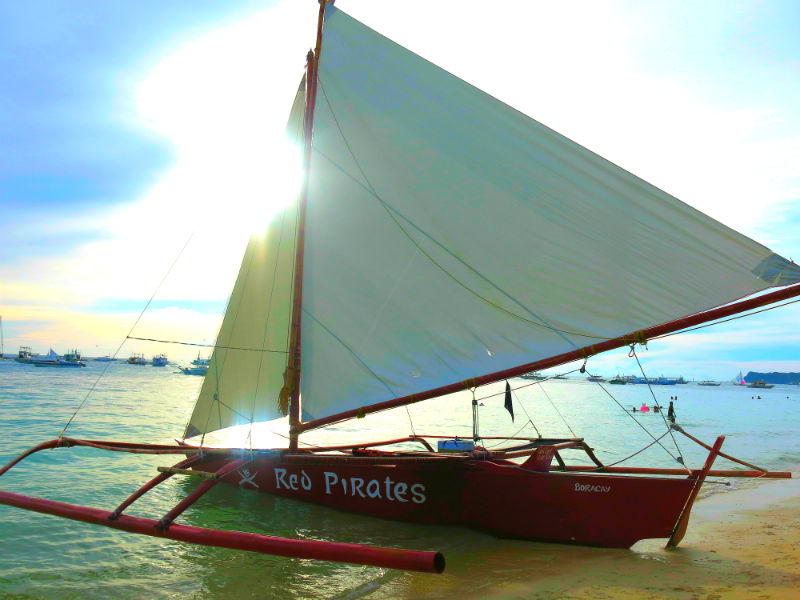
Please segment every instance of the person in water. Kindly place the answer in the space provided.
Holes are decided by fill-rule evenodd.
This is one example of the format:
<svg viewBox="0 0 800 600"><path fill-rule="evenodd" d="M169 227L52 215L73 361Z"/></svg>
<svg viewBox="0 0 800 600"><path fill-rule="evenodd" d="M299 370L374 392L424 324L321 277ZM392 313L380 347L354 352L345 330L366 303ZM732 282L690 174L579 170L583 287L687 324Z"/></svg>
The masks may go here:
<svg viewBox="0 0 800 600"><path fill-rule="evenodd" d="M637 412L637 408L635 406L632 408L632 412Z"/></svg>
<svg viewBox="0 0 800 600"><path fill-rule="evenodd" d="M669 405L668 412L668 418L671 423L675 423L676 417L675 409L674 408L673 403L671 400Z"/></svg>

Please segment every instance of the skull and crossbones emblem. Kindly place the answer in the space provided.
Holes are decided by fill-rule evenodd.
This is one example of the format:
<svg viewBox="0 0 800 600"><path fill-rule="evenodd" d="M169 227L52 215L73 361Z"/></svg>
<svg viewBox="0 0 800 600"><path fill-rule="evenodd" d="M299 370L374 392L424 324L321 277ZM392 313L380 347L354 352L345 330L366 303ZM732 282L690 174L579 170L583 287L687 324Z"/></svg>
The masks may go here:
<svg viewBox="0 0 800 600"><path fill-rule="evenodd" d="M237 471L242 477L239 483L239 487L249 483L255 488L259 487L257 483L254 482L254 479L257 475L258 471L250 473L249 469L242 469Z"/></svg>

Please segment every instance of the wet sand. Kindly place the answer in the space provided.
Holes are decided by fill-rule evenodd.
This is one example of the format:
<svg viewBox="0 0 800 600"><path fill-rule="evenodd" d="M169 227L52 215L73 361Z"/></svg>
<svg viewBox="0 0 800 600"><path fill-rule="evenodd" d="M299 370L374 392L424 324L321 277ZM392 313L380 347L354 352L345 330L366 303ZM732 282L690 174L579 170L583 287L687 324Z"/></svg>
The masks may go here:
<svg viewBox="0 0 800 600"><path fill-rule="evenodd" d="M639 543L630 550L609 550L491 539L474 540L475 547L443 549L450 560L447 572L439 577L411 574L394 575L387 573L378 580L346 596L356 598L375 598L548 599L793 599L800 599L800 479L763 482L700 499L695 505L689 529L680 547L672 550L663 549L665 540L650 540Z"/></svg>

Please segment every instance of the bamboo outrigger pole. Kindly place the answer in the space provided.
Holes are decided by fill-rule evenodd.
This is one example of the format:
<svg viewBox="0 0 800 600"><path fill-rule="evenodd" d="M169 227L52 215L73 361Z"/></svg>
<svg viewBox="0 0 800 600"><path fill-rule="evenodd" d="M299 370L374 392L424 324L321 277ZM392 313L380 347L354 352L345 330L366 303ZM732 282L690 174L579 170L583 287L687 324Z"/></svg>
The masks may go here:
<svg viewBox="0 0 800 600"><path fill-rule="evenodd" d="M309 189L309 178L312 154L313 128L317 89L317 79L321 49L324 17L327 0L319 0L319 9L315 49L307 54L304 126L304 146L303 167L304 177L298 201L298 218L292 314L287 368L284 375L284 386L280 394L280 403L285 415L287 400L290 429L289 451L298 450L298 437L301 425L300 388L302 353L301 343L302 297L305 233L305 228Z"/></svg>
<svg viewBox="0 0 800 600"><path fill-rule="evenodd" d="M12 493L0 490L0 505L6 505L149 536L160 537L188 543L306 559L326 560L406 570L440 573L445 569L445 559L439 552L421 551L370 546L359 544L299 539L290 539L247 532L197 527L175 523L174 520L215 485L250 461L252 457L243 453L238 457L223 458L223 464L214 470L206 472L203 483L158 520L127 515L123 512L133 503L175 474L186 474L185 467L201 466L204 460L217 461L221 452L230 452L230 449L205 449L153 444L58 438L40 444L28 450L0 468L0 477L24 459L40 451L62 447L81 446L114 451L161 455L166 454L191 454L173 467L159 469L159 474L137 490L112 511Z"/></svg>
<svg viewBox="0 0 800 600"><path fill-rule="evenodd" d="M582 347L572 351L537 361L433 389L346 411L304 423L300 423L292 427L292 435L305 431L372 413L414 403L492 383L537 370L551 368L576 360L585 359L600 353L637 343L644 343L649 339L713 321L792 298L800 296L800 284L794 284L762 295L691 315L662 324Z"/></svg>

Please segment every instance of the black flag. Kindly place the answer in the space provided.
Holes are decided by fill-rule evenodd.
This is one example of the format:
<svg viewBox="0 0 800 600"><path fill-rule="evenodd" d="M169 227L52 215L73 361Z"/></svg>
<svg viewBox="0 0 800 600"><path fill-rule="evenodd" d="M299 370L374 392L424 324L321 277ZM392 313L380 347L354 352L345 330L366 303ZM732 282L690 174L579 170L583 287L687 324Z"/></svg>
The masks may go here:
<svg viewBox="0 0 800 600"><path fill-rule="evenodd" d="M511 390L510 386L508 382L506 382L505 401L504 406L510 414L512 418L512 423L514 420L514 414L512 402Z"/></svg>

